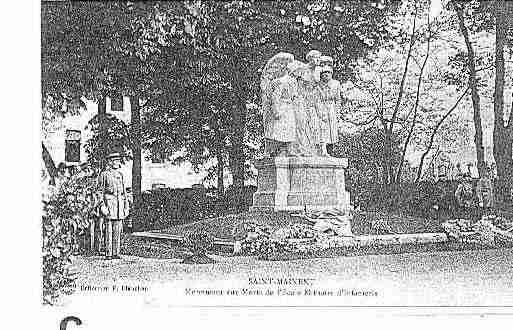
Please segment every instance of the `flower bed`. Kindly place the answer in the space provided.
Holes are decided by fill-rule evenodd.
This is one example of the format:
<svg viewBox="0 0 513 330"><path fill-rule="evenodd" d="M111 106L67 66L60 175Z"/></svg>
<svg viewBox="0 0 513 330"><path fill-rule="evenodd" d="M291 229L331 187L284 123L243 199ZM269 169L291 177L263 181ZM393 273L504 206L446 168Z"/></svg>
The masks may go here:
<svg viewBox="0 0 513 330"><path fill-rule="evenodd" d="M513 221L497 216L492 215L484 217L476 223L473 223L468 220L462 219L449 220L441 225L451 239L461 242L472 242L492 246L504 245L504 243L513 245Z"/></svg>

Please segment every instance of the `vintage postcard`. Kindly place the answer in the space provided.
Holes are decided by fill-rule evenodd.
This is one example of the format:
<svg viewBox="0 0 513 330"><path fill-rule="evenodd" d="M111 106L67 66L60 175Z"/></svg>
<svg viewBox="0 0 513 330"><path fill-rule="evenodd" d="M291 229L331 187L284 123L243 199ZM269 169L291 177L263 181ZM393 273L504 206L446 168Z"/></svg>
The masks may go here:
<svg viewBox="0 0 513 330"><path fill-rule="evenodd" d="M44 1L40 3L41 123L40 143L41 217L41 308L60 329L101 329L117 324L114 315L123 315L124 327L148 325L165 328L179 326L149 315L183 316L197 311L204 320L214 320L220 313L231 319L235 310L249 317L296 314L315 322L325 310L359 318L371 316L480 316L509 318L513 317L513 3L504 1L406 0L312 0L304 1ZM151 322L135 316L131 310L141 310Z"/></svg>

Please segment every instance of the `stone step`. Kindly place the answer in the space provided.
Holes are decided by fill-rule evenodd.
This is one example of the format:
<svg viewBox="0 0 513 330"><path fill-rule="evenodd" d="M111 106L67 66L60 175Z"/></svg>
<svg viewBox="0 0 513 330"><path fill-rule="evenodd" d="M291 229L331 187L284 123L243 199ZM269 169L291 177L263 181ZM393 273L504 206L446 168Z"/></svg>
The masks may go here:
<svg viewBox="0 0 513 330"><path fill-rule="evenodd" d="M180 241L180 242L184 240L184 237L180 235L171 234L167 233L151 232L134 232L136 233L132 233L132 236L145 238L160 239L175 241ZM224 240L220 239L215 239L213 244L220 246L226 246L233 247L234 243L233 241Z"/></svg>
<svg viewBox="0 0 513 330"><path fill-rule="evenodd" d="M355 246L384 245L416 244L440 243L445 242L449 239L445 233L417 233L413 234L399 234L377 235L373 235L355 236L354 238L344 237L336 237L335 239L340 241L340 246ZM138 237L179 241L183 241L184 237L180 235L154 232L137 232L132 234L133 236ZM232 247L236 244L234 241L219 239L214 239L214 245ZM311 241L311 239L306 239L303 241ZM297 240L298 242L303 240Z"/></svg>
<svg viewBox="0 0 513 330"><path fill-rule="evenodd" d="M366 246L376 244L388 245L401 244L417 244L440 243L445 242L449 239L445 233L416 233L414 234L399 234L377 235L355 236L355 241L357 241L359 246Z"/></svg>

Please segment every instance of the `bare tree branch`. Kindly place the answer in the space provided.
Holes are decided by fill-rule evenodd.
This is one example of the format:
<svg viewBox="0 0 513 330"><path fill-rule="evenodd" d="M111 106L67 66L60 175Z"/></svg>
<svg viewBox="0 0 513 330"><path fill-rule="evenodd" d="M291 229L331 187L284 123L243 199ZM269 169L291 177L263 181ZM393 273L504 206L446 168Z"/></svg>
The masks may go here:
<svg viewBox="0 0 513 330"><path fill-rule="evenodd" d="M470 89L470 83L465 90L460 96L455 103L445 114L436 125L432 132L427 148L423 154L422 154L417 173L415 181L417 184L420 179L425 158L429 152L430 152L434 142L434 140L438 131L444 122L453 112L457 107L461 101L463 99Z"/></svg>
<svg viewBox="0 0 513 330"><path fill-rule="evenodd" d="M430 54L431 38L432 36L430 32L430 14L428 11L427 17L428 27L428 31L429 35L427 41L427 45L426 54L423 61L420 71L417 83L416 98L414 106L414 110L413 121L409 131L403 148L400 163L396 175L395 181L399 182L403 166L404 166L405 156L416 124L418 113L418 108L420 97L420 92L424 70L426 66Z"/></svg>
<svg viewBox="0 0 513 330"><path fill-rule="evenodd" d="M378 117L375 113L375 115L370 117L370 118L365 120L362 122L358 122L347 119L345 119L343 120L353 125L358 126L363 126L368 125L375 121Z"/></svg>
<svg viewBox="0 0 513 330"><path fill-rule="evenodd" d="M391 119L392 125L391 129L393 130L393 123L399 111L400 106L402 99L406 77L408 72L409 62L412 56L413 46L415 42L415 38L417 11L417 6L415 6L414 18L412 32L409 45L405 66L401 80L399 88L399 92Z"/></svg>

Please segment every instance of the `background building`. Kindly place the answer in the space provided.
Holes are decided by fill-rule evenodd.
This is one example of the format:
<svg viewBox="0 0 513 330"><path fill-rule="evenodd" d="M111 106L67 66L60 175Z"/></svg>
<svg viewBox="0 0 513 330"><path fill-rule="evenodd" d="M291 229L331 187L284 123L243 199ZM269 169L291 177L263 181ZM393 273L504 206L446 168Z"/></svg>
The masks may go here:
<svg viewBox="0 0 513 330"><path fill-rule="evenodd" d="M86 143L93 135L88 123L98 114L98 108L97 104L90 102L86 102L86 109L75 115L66 116L60 125L55 125L55 127L47 132L44 142L56 165L62 162L68 165L79 165L87 161L87 154L85 148ZM142 166L141 170L142 178L142 190L148 190L154 187L160 187L185 188L202 182L204 174L195 173L189 163L185 163L180 166L172 165L166 158L166 154L161 157L150 157L149 152L143 150L142 155ZM106 108L107 114L112 114L127 124L130 124L131 120L130 102L128 98L124 98L117 103L107 97ZM132 162L128 160L121 169L128 185L131 186L132 171Z"/></svg>

